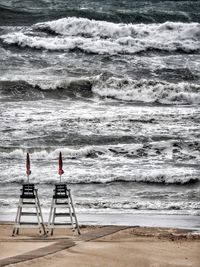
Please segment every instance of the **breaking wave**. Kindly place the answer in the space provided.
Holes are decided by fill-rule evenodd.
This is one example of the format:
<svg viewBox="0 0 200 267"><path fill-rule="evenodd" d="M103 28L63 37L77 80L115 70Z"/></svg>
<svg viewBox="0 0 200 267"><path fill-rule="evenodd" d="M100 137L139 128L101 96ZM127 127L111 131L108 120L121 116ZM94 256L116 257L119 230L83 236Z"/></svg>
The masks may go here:
<svg viewBox="0 0 200 267"><path fill-rule="evenodd" d="M184 185L196 183L200 182L197 171L186 168L174 167L166 169L166 168L153 169L149 167L148 169L139 169L137 168L133 170L124 170L124 168L118 169L120 168L113 169L112 171L99 169L94 170L93 173L88 173L87 169L80 168L80 170L68 166L67 171L66 177L63 176L63 180L70 184L92 184L123 183L135 182L140 183L166 184ZM53 171L49 172L44 172L40 170L33 169L31 179L32 182L38 184L54 184L57 179L57 172ZM27 180L26 175L22 176L23 171L16 173L16 169L12 170L10 169L9 171L11 175L5 175L6 179L2 180L2 183L22 183ZM113 171L118 171L114 176ZM4 177L4 173L2 173L2 177Z"/></svg>
<svg viewBox="0 0 200 267"><path fill-rule="evenodd" d="M157 200L153 199L153 197L156 198L153 195L152 199L150 200L138 199L127 200L123 199L118 200L114 199L105 199L98 201L95 199L91 199L88 201L84 200L80 201L80 200L76 202L76 206L80 207L87 212L88 208L94 212L102 212L106 210L108 212L115 212L122 213L126 212L125 213L129 212L133 214L134 210L149 211L155 210L160 211L164 211L164 213L171 211L169 214L174 214L174 210L176 215L178 210L179 211L184 210L192 214L196 213L197 215L198 213L199 207L199 203L197 202L178 201L175 203L171 200L164 202L160 201L162 200ZM4 205L9 205L8 201L4 201Z"/></svg>
<svg viewBox="0 0 200 267"><path fill-rule="evenodd" d="M200 103L200 85L182 82L176 84L164 81L143 79L139 80L133 80L129 78L124 78L108 77L105 75L100 75L96 76L90 77L71 78L55 81L54 82L42 80L35 81L30 79L26 81L17 80L0 80L0 99L12 99L12 97L19 100L21 99L32 100L44 98L60 98L71 97L69 98L81 97L90 98L96 96L103 98L113 98L113 99L138 103L144 102L145 103L174 104L196 104Z"/></svg>
<svg viewBox="0 0 200 267"><path fill-rule="evenodd" d="M93 91L102 97L109 97L121 100L137 102L156 103L166 104L179 103L185 104L200 103L200 86L183 82L175 84L163 81L151 80L142 79L140 80L134 80L125 78L123 79L112 77L105 80L99 80L93 87Z"/></svg>
<svg viewBox="0 0 200 267"><path fill-rule="evenodd" d="M199 23L178 23L168 22L161 24L151 24L147 25L143 24L118 24L109 22L92 20L81 18L73 18L66 18L34 25L32 29L1 35L0 38L5 44L9 45L13 44L22 47L27 47L35 49L43 49L53 51L57 51L61 50L68 51L74 51L78 50L85 53L104 54L112 55L123 54L134 54L151 50L156 50L168 52L177 52L181 51L187 53L199 52L200 48L200 27ZM51 33L51 36L41 34L38 30ZM52 37L52 33L59 34Z"/></svg>
<svg viewBox="0 0 200 267"><path fill-rule="evenodd" d="M170 141L149 142L132 144L114 145L100 145L88 146L77 149L71 148L63 148L62 151L63 155L68 159L91 158L101 157L108 154L108 157L112 157L121 156L127 158L133 159L144 158L156 158L169 161L176 160L176 162L181 161L194 163L196 161L200 160L200 143L197 141L186 141L168 140ZM56 159L59 153L60 149L52 148L34 147L28 149L30 154L33 159L48 159L52 160ZM7 147L0 147L1 157L8 159L22 159L26 156L27 148Z"/></svg>
<svg viewBox="0 0 200 267"><path fill-rule="evenodd" d="M54 98L73 97L77 97L79 94L83 97L92 97L92 90L91 92L92 84L92 78L70 78L67 80L63 80L55 83L47 81L41 80L43 81L37 81L31 80L25 81L16 79L10 80L4 80L0 81L0 99L12 99L12 98L20 100L33 100L45 98Z"/></svg>
<svg viewBox="0 0 200 267"><path fill-rule="evenodd" d="M57 161L60 150L62 150L64 167L66 163L66 178L64 177L68 183L79 184L104 183L126 183L130 182L145 183L170 184L175 184L179 185L190 184L199 182L199 175L198 164L200 156L199 151L200 144L196 141L191 141L183 142L175 140L169 141L131 144L92 146L78 148L71 147L59 148L49 147L45 149L44 147L30 148L28 150L31 156L33 173L31 177L32 182L39 184L54 184L57 171ZM21 183L27 179L22 177L24 170L24 161L26 156L27 148L7 147L1 147L0 152L1 158L6 162L11 160L16 163L20 167L16 170L16 164L14 164L8 169L2 170L2 183ZM40 163L43 166L48 166L48 168L40 168ZM146 164L145 158L148 158L149 164ZM160 163L154 166L153 162ZM106 168L111 165L113 168ZM100 166L97 162L101 162ZM195 166L194 161L197 162Z"/></svg>
<svg viewBox="0 0 200 267"><path fill-rule="evenodd" d="M154 38L158 37L158 39L162 38L167 40L169 38L179 40L183 40L192 38L198 40L200 39L200 27L199 23L194 23L166 22L162 24L148 24L150 25L142 24L120 24L103 21L92 20L81 18L72 17L70 18L63 18L58 20L41 23L36 24L33 28L49 32L47 31L53 32L57 34L68 36L79 36L90 37L111 38L116 39L129 36L133 38Z"/></svg>

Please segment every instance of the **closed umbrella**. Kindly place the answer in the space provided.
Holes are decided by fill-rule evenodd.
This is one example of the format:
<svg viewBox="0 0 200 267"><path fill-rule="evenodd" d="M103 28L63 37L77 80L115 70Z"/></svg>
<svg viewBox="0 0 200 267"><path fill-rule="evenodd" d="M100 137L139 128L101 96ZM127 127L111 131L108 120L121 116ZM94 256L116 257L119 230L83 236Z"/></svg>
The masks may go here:
<svg viewBox="0 0 200 267"><path fill-rule="evenodd" d="M62 155L61 151L59 154L59 168L58 172L60 176L60 183L61 181L61 175L64 173L63 168Z"/></svg>
<svg viewBox="0 0 200 267"><path fill-rule="evenodd" d="M28 182L29 184L29 175L31 174L30 165L30 160L29 153L27 153L26 162L26 175L27 173Z"/></svg>

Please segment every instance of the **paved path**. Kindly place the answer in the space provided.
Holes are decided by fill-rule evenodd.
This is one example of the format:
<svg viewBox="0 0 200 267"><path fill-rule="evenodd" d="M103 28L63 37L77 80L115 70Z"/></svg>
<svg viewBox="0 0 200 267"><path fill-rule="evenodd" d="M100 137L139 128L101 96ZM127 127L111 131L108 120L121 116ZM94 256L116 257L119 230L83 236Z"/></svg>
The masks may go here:
<svg viewBox="0 0 200 267"><path fill-rule="evenodd" d="M76 242L72 240L69 238L63 238L58 241L56 239L50 238L47 238L43 239L38 239L38 241L42 242L55 241L55 243L23 254L11 257L10 257L0 260L0 267L7 266L7 265L26 261L41 257L58 252L59 251L67 249L76 245ZM92 230L88 233L84 233L77 238L77 241L81 241L85 242L94 240L101 237L112 234L124 229L129 228L126 226L106 226ZM12 242L19 242L21 241L19 240L13 240ZM20 240L26 242L25 238ZM30 238L27 242L27 243L30 242ZM33 240L36 241L36 239ZM10 239L9 242L11 241Z"/></svg>

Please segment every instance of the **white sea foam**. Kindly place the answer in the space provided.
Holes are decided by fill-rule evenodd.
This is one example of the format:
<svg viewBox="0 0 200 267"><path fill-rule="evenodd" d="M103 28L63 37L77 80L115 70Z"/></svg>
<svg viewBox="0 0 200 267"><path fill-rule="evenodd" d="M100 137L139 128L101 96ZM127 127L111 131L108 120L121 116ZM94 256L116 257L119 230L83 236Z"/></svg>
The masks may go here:
<svg viewBox="0 0 200 267"><path fill-rule="evenodd" d="M65 18L55 21L37 24L36 24L35 28L45 29L49 29L63 35L51 37L46 37L34 34L34 36L29 35L29 31L25 32L21 31L0 36L3 41L8 44L16 44L25 48L25 46L38 49L55 50L70 50L79 49L87 53L106 54L112 55L119 54L132 54L151 49L155 49L167 51L174 51L181 50L187 52L196 51L200 49L200 25L197 23L176 23L168 22L161 24L152 24L148 25L142 24L117 24L106 22L97 21L79 18Z"/></svg>
<svg viewBox="0 0 200 267"><path fill-rule="evenodd" d="M193 181L199 181L198 172L195 170L185 167L170 167L154 168L151 166L138 166L134 169L130 166L128 168L128 164L124 165L118 163L118 167L116 161L111 170L106 164L107 163L99 162L93 169L91 165L96 163L88 161L84 163L82 161L78 161L74 164L68 162L66 170L66 175L63 176L63 181L67 181L69 183L78 184L82 183L83 184L100 183L104 184L114 182L132 182L166 184L185 184L190 183ZM35 164L39 164L34 161L34 166L30 168L32 169L31 181L38 184L51 184L56 182L58 176L57 171L57 164L51 164L51 166L45 167L43 161L43 168L36 168ZM22 181L26 181L24 166L22 166L16 170L16 167L10 166L9 170L5 169L2 173L2 178L6 178L1 183L15 183L13 182L21 183Z"/></svg>
<svg viewBox="0 0 200 267"><path fill-rule="evenodd" d="M111 98L126 101L141 102L150 103L173 104L200 104L200 85L186 82L172 83L156 79L152 80L142 79L138 80L134 80L128 77L120 78L114 77L106 78L102 75L95 75L97 76L83 77L73 77L63 78L59 80L45 80L43 76L39 80L35 80L35 77L32 78L28 76L1 77L0 81L22 82L22 77L27 84L27 89L29 91L28 84L39 89L40 89L39 96L43 90L54 90L65 89L62 92L63 96L73 93L83 94L87 97L91 97L92 93L100 97ZM71 90L75 86L76 90L75 91ZM35 96L37 96L37 92L35 92ZM36 89L32 88L33 92Z"/></svg>
<svg viewBox="0 0 200 267"><path fill-rule="evenodd" d="M200 144L196 141L189 141L185 142L174 140L169 140L165 141L160 141L140 143L132 144L128 144L88 146L78 148L62 147L62 153L65 158L72 159L76 159L88 157L88 158L92 158L97 156L106 155L106 157L110 157L115 160L115 155L122 156L126 162L129 160L125 157L132 158L136 158L138 157L142 159L146 157L150 158L154 158L172 160L175 158L186 159L187 161L191 158L194 163L194 159L200 160L200 154L199 150ZM36 160L41 159L56 160L61 148L40 148L30 148L29 151L32 158ZM5 152L1 152L1 157L12 159L21 159L25 158L27 150L26 148L18 148L20 149L13 148L13 150L5 149Z"/></svg>
<svg viewBox="0 0 200 267"><path fill-rule="evenodd" d="M95 36L106 37L121 37L129 35L133 34L132 33L132 25L120 24L110 23L112 22L101 21L91 20L84 18L68 17L70 18L63 18L58 20L46 22L44 23L39 23L34 26L34 28L42 30L48 30L48 29L55 32L56 33L68 36L75 36L79 35L83 36L84 35L90 37L97 37Z"/></svg>
<svg viewBox="0 0 200 267"><path fill-rule="evenodd" d="M139 212L139 210L145 210L149 211L154 210L161 210L166 212L166 210L171 211L173 210L177 212L173 212L177 213L178 210L183 210L187 211L188 210L193 211L194 214L196 212L194 211L199 209L199 203L197 203L193 202L193 203L185 201L178 201L175 203L172 201L167 200L164 202L161 200L151 199L153 200L142 200L144 199L136 200L137 199L130 200L132 199L126 200L122 199L118 200L114 199L110 199L106 200L107 199L97 201L96 199L89 199L89 201L84 200L80 201L78 201L77 205L82 207L82 209L89 209L97 212L99 211L103 212L106 209L111 209L107 211L109 212L109 213L117 209L118 211L125 212L122 210L133 212L136 210Z"/></svg>
<svg viewBox="0 0 200 267"><path fill-rule="evenodd" d="M140 80L133 80L129 78L119 78L111 77L106 80L100 79L96 82L92 88L93 92L103 97L110 97L122 100L140 102L154 103L155 102L167 104L168 103L200 103L200 86L183 82L176 84L163 81L151 80L142 79Z"/></svg>
<svg viewBox="0 0 200 267"><path fill-rule="evenodd" d="M177 143L177 141L165 141L161 142L155 142L143 144L130 144L94 146L85 147L77 149L68 147L62 148L63 160L66 164L67 174L67 181L71 183L106 183L122 181L127 182L143 182L154 183L175 184L173 183L184 184L199 179L198 172L195 168L187 167L188 159L192 157L194 162L194 157L200 158L198 147L190 148L195 145L191 143L185 144ZM31 160L33 160L33 181L37 183L51 183L55 180L52 177L56 176L57 165L57 161L60 150L60 147L53 150L40 148L30 151ZM1 152L1 157L5 160L18 160L20 168L16 170L15 166L10 166L9 169L2 170L2 177L7 177L4 182L21 182L21 177L20 172L24 167L19 163L25 160L27 149L16 149L10 152ZM170 163L178 158L183 162L182 168L181 166L173 167L173 166L165 168L162 162ZM43 168L35 168L42 161ZM147 157L149 163L147 165ZM8 176L8 171L11 175Z"/></svg>
<svg viewBox="0 0 200 267"><path fill-rule="evenodd" d="M109 152L108 148L103 146L102 147L88 146L89 147L84 147L79 149L67 148L62 148L62 153L64 157L69 158L79 158L84 157L90 154L100 153L104 153ZM35 149L31 154L31 158L36 159L49 159L53 160L57 159L58 153L59 155L60 150L59 148L54 150L44 149L40 148L42 149ZM8 152L2 152L1 155L7 158L23 159L26 154L27 149L14 149L13 151L6 153Z"/></svg>
<svg viewBox="0 0 200 267"><path fill-rule="evenodd" d="M68 36L76 36L78 35L90 37L117 38L116 39L129 36L135 38L150 38L154 37L155 39L160 38L170 38L174 40L183 40L192 38L198 40L200 36L200 27L199 23L192 23L170 22L166 22L162 24L156 23L158 24L121 24L123 23L118 24L110 22L102 21L91 20L84 18L68 17L70 18L64 18L57 20L41 23L35 24L34 28L43 30L48 29L56 33Z"/></svg>
<svg viewBox="0 0 200 267"><path fill-rule="evenodd" d="M54 81L46 82L43 80L39 82L35 81L28 81L34 85L39 85L41 89L45 90L48 89L57 89L62 88L67 90L72 84L76 85L80 87L79 93L81 94L81 90L85 85L87 83L91 84L91 88L87 88L95 94L101 97L112 98L125 101L142 102L148 103L177 104L200 104L200 87L199 85L186 82L172 83L164 81L156 80L146 80L148 79L134 80L128 77L124 78L109 77L111 78L105 79L101 74L96 76L89 77L71 78Z"/></svg>

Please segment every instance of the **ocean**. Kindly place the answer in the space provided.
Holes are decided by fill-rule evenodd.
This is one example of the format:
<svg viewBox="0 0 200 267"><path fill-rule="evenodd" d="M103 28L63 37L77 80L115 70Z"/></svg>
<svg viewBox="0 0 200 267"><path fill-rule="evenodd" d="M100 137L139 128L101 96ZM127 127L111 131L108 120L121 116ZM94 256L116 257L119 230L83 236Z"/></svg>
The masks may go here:
<svg viewBox="0 0 200 267"><path fill-rule="evenodd" d="M59 182L58 167L58 155L62 151L64 174L61 179L71 187L77 213L106 214L151 214L200 215L200 54L200 1L178 1L94 0L69 1L65 0L0 0L0 186L0 214L7 213L15 214L22 183L27 181L25 166L26 152L30 153L32 174L29 179L38 187L43 211L49 212L54 184Z"/></svg>

